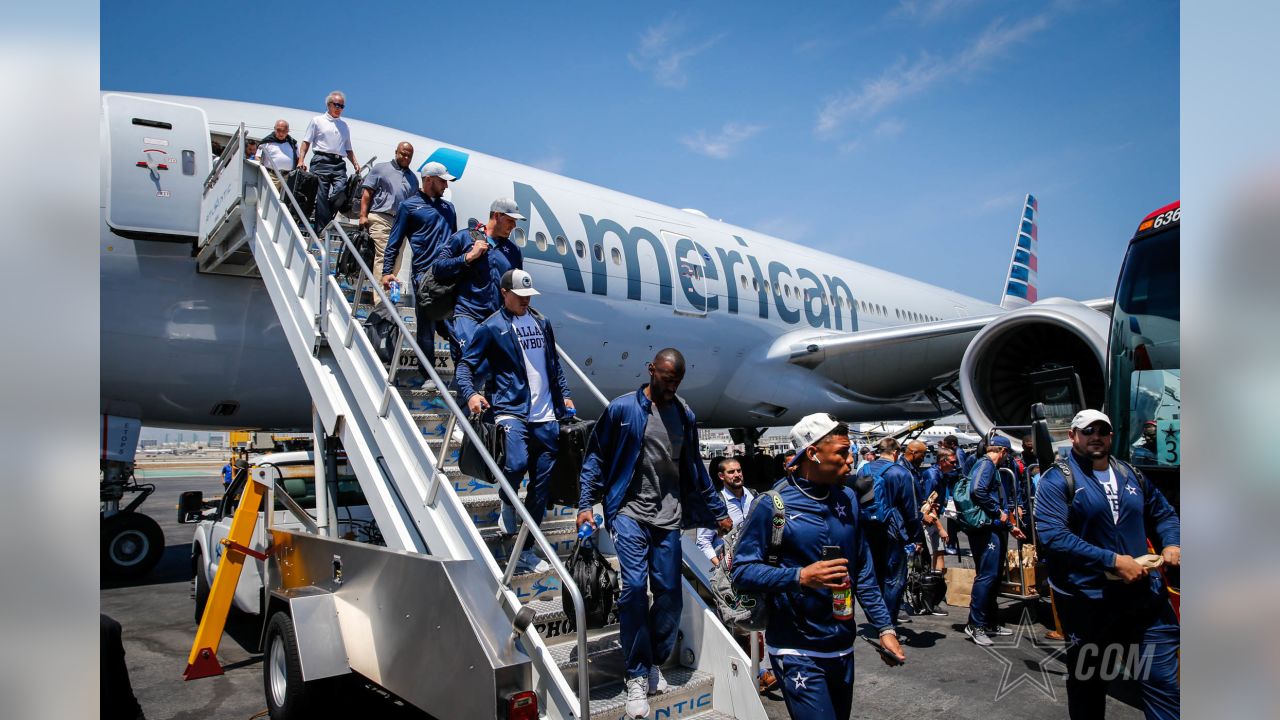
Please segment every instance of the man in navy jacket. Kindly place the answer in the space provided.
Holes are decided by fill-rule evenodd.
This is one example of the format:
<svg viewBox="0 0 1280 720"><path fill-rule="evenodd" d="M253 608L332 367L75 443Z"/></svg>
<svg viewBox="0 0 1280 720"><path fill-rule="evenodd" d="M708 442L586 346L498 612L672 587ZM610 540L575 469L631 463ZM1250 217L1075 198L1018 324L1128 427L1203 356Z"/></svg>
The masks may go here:
<svg viewBox="0 0 1280 720"><path fill-rule="evenodd" d="M507 429L503 472L516 490L527 471L533 469L524 505L539 527L547 509L550 481L559 445L559 422L574 406L557 354L551 322L530 308L531 297L538 294L528 273L510 269L500 280L503 308L489 316L475 331L455 372L461 397L466 398L469 411L474 415L489 410L496 422ZM527 539L517 567L521 572L542 572L550 565L535 556L532 537ZM503 507L498 525L505 534L516 533L515 515L504 494L500 494ZM488 398L475 385L474 378L478 369L488 380Z"/></svg>
<svg viewBox="0 0 1280 720"><path fill-rule="evenodd" d="M1042 475L1036 494L1035 523L1048 560L1051 587L1068 642L1068 705L1071 718L1104 718L1108 673L1101 659L1115 657L1114 644L1123 647L1122 659L1136 663L1147 718L1177 718L1181 709L1178 673L1179 628L1162 578L1134 559L1148 554L1148 542L1159 548L1164 565L1180 566L1180 522L1163 495L1128 464L1111 459L1112 426L1108 416L1096 410L1083 410L1073 418L1069 435L1073 447L1067 461L1075 489L1069 496L1068 481L1057 464Z"/></svg>
<svg viewBox="0 0 1280 720"><path fill-rule="evenodd" d="M994 645L988 635L1011 635L1012 631L998 623L998 586L1001 569L1004 565L1009 532L1019 539L1026 537L1013 521L1017 495L1011 495L1014 483L1006 482L998 470L1002 461L1012 450L1011 442L1004 436L994 436L986 443L986 452L975 460L969 473L972 500L988 517L990 525L966 530L977 573L972 585L969 618L964 632L977 644L985 646Z"/></svg>
<svg viewBox="0 0 1280 720"><path fill-rule="evenodd" d="M918 503L914 502L914 477L908 469L896 463L901 447L896 439L885 437L876 445L879 457L859 470L852 483L860 509L883 598L892 618L897 622L905 588L907 569L907 548L923 541Z"/></svg>
<svg viewBox="0 0 1280 720"><path fill-rule="evenodd" d="M581 474L578 525L595 525L592 508L603 497L604 519L617 551L622 585L618 602L621 646L626 661L627 717L646 717L650 711L646 696L667 688L659 666L673 652L682 606L680 530L695 527L718 528L722 535L732 529L732 521L701 460L694 414L676 392L685 372L685 360L678 350L667 348L659 351L648 367L651 381L635 392L613 399L593 430ZM652 608L647 591L653 594Z"/></svg>
<svg viewBox="0 0 1280 720"><path fill-rule="evenodd" d="M435 276L442 281L456 280L457 296L454 318L449 321L451 351L455 360L461 356L479 324L502 306L502 300L499 293L500 278L511 269L523 269L523 257L520 249L509 239L518 222L526 220L513 199L497 198L491 205L488 222L474 233L470 227L456 232L443 243L433 263Z"/></svg>
<svg viewBox="0 0 1280 720"><path fill-rule="evenodd" d="M773 486L783 500L785 519L780 547L770 550L774 510L770 499L757 503L748 517L737 547L732 576L734 586L742 591L767 593L769 610L764 644L780 682L790 716L807 720L845 720L850 716L854 675L853 649L858 627L852 617L842 620L833 616L832 590L848 580L869 622L878 630L883 646L904 661L894 625L876 581L873 562L853 493L843 485L852 464L848 427L823 412L804 417L791 431L795 473ZM840 558L823 560L823 546L838 546ZM776 564L769 564L769 556L776 556Z"/></svg>

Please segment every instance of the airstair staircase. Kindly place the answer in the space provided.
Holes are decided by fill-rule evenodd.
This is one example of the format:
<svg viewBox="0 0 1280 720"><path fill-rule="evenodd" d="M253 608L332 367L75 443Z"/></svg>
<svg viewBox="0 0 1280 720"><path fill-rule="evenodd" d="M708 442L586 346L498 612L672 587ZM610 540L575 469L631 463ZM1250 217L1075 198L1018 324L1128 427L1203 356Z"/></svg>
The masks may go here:
<svg viewBox="0 0 1280 720"><path fill-rule="evenodd" d="M575 602L577 616L566 614L564 596L582 597L564 567L575 540L575 507L551 506L539 532L520 503L514 505L522 530L513 538L498 531L499 493L522 496L524 489L464 476L457 470L459 437L477 440L465 412L444 389L453 376L452 363L444 343L426 351L415 344L413 309L408 293L396 310L395 323L401 334L400 347L388 368L378 357L361 324L372 308L363 293L373 292L373 302L391 302L361 259L358 277L338 277L333 270L340 252L356 253L340 216L319 237L292 218L302 214L288 189L278 192L270 181L271 170L242 159L243 125L229 143L205 186L197 260L201 272L261 277L313 400L317 422L326 436L338 438L358 479L387 548L479 564L489 598L518 629L533 614L519 641L530 665L540 717L615 720L624 714L623 664L617 623L581 634L582 602ZM686 579L679 641L663 669L671 688L649 699L652 718L766 718L746 656ZM512 564L526 532L552 569L539 573L515 573ZM577 372L578 408L606 400L564 353L566 365ZM423 648L443 662L449 661L449 648ZM327 509L317 508L318 532L324 535ZM442 676L417 678L415 682L443 682ZM490 472L500 477L499 469L486 454ZM449 716L438 708L423 707L437 717ZM582 388L596 396L595 402L583 398ZM493 630L510 636L511 625ZM423 373L432 382L422 388Z"/></svg>

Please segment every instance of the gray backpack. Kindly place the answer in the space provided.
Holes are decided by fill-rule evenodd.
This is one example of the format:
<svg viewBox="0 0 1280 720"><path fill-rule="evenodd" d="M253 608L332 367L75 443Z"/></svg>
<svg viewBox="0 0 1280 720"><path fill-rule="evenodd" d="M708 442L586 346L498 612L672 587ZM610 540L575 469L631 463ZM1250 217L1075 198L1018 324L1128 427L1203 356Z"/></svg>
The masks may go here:
<svg viewBox="0 0 1280 720"><path fill-rule="evenodd" d="M710 589L714 597L722 621L730 630L751 631L763 631L767 625L768 615L767 597L764 593L744 592L734 588L731 579L733 560L746 520L735 525L725 537L722 549L721 562L713 568L710 578ZM777 490L771 490L759 495L751 507L752 512L765 497L771 498L773 515L772 530L766 554L766 563L776 566L786 520L784 502Z"/></svg>

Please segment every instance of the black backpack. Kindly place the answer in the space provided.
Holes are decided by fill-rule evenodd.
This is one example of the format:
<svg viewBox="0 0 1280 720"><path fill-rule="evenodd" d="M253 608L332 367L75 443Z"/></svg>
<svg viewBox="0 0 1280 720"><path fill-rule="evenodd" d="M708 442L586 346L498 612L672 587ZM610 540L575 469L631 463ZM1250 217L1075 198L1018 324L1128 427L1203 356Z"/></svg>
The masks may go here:
<svg viewBox="0 0 1280 720"><path fill-rule="evenodd" d="M348 217L358 216L362 191L361 187L363 182L364 176L358 171L347 176L344 186L335 199L334 207L340 212Z"/></svg>
<svg viewBox="0 0 1280 720"><path fill-rule="evenodd" d="M372 267L375 255L375 248L370 234L367 228L362 227L349 237L359 256L371 272L375 282L379 281L382 275L381 269ZM337 273L352 279L359 275L359 268L355 254L351 253L349 248L345 244L337 262Z"/></svg>
<svg viewBox="0 0 1280 720"><path fill-rule="evenodd" d="M617 596L620 592L619 576L607 559L599 550L591 537L576 540L567 565L568 572L582 595L586 617L587 629L598 629L611 623ZM575 609L570 593L564 592L563 597L565 610L569 621L575 621Z"/></svg>
<svg viewBox="0 0 1280 720"><path fill-rule="evenodd" d="M441 280L436 277L434 263L432 263L424 274L418 279L414 289L417 322L446 320L453 317L457 299L457 286L462 276L461 274L450 280ZM473 241L478 242L486 236L475 227L468 229Z"/></svg>
<svg viewBox="0 0 1280 720"><path fill-rule="evenodd" d="M393 319L393 310L389 308L382 302L376 307L363 322L364 328L378 356L384 364L392 361L398 346L398 329Z"/></svg>

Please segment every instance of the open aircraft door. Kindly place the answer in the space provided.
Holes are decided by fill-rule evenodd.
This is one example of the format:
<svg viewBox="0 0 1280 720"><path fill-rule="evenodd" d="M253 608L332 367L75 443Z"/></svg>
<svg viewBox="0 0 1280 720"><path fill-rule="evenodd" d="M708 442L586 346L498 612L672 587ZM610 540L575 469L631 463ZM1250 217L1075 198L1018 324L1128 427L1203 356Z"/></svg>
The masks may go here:
<svg viewBox="0 0 1280 720"><path fill-rule="evenodd" d="M103 96L104 146L107 152L103 182L107 224L116 233L145 239L189 241L197 236L204 182L211 169L211 147L206 116L201 108L134 96L113 93Z"/></svg>

